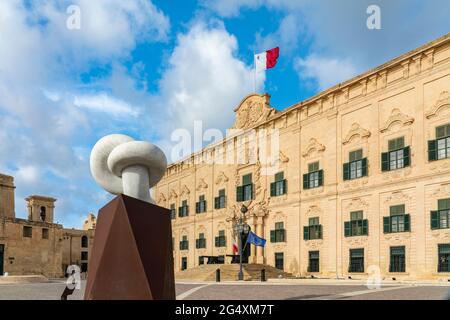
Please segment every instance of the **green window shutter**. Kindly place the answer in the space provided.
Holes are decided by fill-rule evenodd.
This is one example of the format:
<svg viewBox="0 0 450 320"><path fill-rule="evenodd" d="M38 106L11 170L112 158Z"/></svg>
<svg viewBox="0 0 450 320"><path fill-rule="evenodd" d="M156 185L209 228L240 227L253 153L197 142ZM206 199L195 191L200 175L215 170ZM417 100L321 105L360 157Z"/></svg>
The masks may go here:
<svg viewBox="0 0 450 320"><path fill-rule="evenodd" d="M272 197L276 196L276 183L274 182L270 184L270 196Z"/></svg>
<svg viewBox="0 0 450 320"><path fill-rule="evenodd" d="M389 153L382 153L381 156L381 161L382 171L384 172L389 171Z"/></svg>
<svg viewBox="0 0 450 320"><path fill-rule="evenodd" d="M368 162L367 158L363 158L365 159L362 159L362 176L367 176L368 174Z"/></svg>
<svg viewBox="0 0 450 320"><path fill-rule="evenodd" d="M215 247L219 247L219 237L215 237Z"/></svg>
<svg viewBox="0 0 450 320"><path fill-rule="evenodd" d="M207 212L207 202L208 201L204 200L204 211Z"/></svg>
<svg viewBox="0 0 450 320"><path fill-rule="evenodd" d="M366 219L364 220L363 221L362 234L364 235L368 235L368 220Z"/></svg>
<svg viewBox="0 0 450 320"><path fill-rule="evenodd" d="M214 207L215 209L219 209L219 204L220 206L219 202L220 198L219 197L215 197L214 200Z"/></svg>
<svg viewBox="0 0 450 320"><path fill-rule="evenodd" d="M284 242L285 242L285 231L283 228L281 232L279 231L281 235L281 241Z"/></svg>
<svg viewBox="0 0 450 320"><path fill-rule="evenodd" d="M351 235L351 228L350 221L348 221L344 223L344 233L345 237L350 237Z"/></svg>
<svg viewBox="0 0 450 320"><path fill-rule="evenodd" d="M390 233L391 231L391 221L390 217L383 217L383 231L386 235L386 233Z"/></svg>
<svg viewBox="0 0 450 320"><path fill-rule="evenodd" d="M344 182L346 180L350 180L350 164L348 163L344 163L343 166L343 178Z"/></svg>
<svg viewBox="0 0 450 320"><path fill-rule="evenodd" d="M322 239L322 225L320 225L318 226L319 230L319 239Z"/></svg>
<svg viewBox="0 0 450 320"><path fill-rule="evenodd" d="M284 194L287 194L287 180L285 180L287 179L283 180L283 186Z"/></svg>
<svg viewBox="0 0 450 320"><path fill-rule="evenodd" d="M198 201L196 204L196 213L200 213L200 204Z"/></svg>
<svg viewBox="0 0 450 320"><path fill-rule="evenodd" d="M410 216L409 214L405 214L404 217L404 230L409 232L410 230Z"/></svg>
<svg viewBox="0 0 450 320"><path fill-rule="evenodd" d="M242 186L238 186L236 189L236 201L238 202L242 202L243 200L243 188Z"/></svg>
<svg viewBox="0 0 450 320"><path fill-rule="evenodd" d="M309 178L308 180L309 175L308 174L304 174L303 177L303 189L309 189Z"/></svg>
<svg viewBox="0 0 450 320"><path fill-rule="evenodd" d="M410 166L411 162L410 155L410 147L408 146L403 149L404 153L404 166L406 167Z"/></svg>
<svg viewBox="0 0 450 320"><path fill-rule="evenodd" d="M250 188L251 192L250 190L251 194L251 198L253 201L254 197L254 184L249 185L251 186Z"/></svg>
<svg viewBox="0 0 450 320"><path fill-rule="evenodd" d="M304 240L308 240L310 239L309 228L308 226L304 226Z"/></svg>
<svg viewBox="0 0 450 320"><path fill-rule="evenodd" d="M275 230L271 230L270 233L270 242L274 243L275 241Z"/></svg>
<svg viewBox="0 0 450 320"><path fill-rule="evenodd" d="M196 247L198 250L199 246L199 239L196 239Z"/></svg>
<svg viewBox="0 0 450 320"><path fill-rule="evenodd" d="M179 207L178 209L178 213L179 217L182 217L182 207Z"/></svg>
<svg viewBox="0 0 450 320"><path fill-rule="evenodd" d="M431 211L430 218L431 216L431 229L439 229L439 211Z"/></svg>
<svg viewBox="0 0 450 320"><path fill-rule="evenodd" d="M323 170L319 170L318 173L319 186L323 186L324 181L323 180L324 173Z"/></svg>
<svg viewBox="0 0 450 320"><path fill-rule="evenodd" d="M431 161L436 161L437 159L437 141L435 140L432 140L428 141L428 160Z"/></svg>

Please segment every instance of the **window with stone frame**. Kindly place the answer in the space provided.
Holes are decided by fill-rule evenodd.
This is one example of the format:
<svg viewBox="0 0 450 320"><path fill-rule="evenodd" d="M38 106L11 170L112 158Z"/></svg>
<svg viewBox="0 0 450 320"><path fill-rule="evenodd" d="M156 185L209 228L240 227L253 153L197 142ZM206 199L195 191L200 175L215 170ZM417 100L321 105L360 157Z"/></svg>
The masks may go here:
<svg viewBox="0 0 450 320"><path fill-rule="evenodd" d="M450 123L445 125L439 126L436 129L436 139L428 141L428 160L431 161L441 160L443 159L450 158Z"/></svg>
<svg viewBox="0 0 450 320"><path fill-rule="evenodd" d="M382 154L382 171L390 171L399 169L410 166L410 147L408 146L405 147L405 141L403 136L398 138L394 139L388 141L388 152Z"/></svg>
<svg viewBox="0 0 450 320"><path fill-rule="evenodd" d="M361 149L349 152L349 163L344 163L343 168L343 177L344 181L349 180L357 179L368 175L368 163L367 158L363 158L363 150Z"/></svg>
<svg viewBox="0 0 450 320"><path fill-rule="evenodd" d="M401 205L395 205L390 207L390 215L386 217L383 217L383 229L384 233L410 232L410 215L406 214L405 205L403 204Z"/></svg>

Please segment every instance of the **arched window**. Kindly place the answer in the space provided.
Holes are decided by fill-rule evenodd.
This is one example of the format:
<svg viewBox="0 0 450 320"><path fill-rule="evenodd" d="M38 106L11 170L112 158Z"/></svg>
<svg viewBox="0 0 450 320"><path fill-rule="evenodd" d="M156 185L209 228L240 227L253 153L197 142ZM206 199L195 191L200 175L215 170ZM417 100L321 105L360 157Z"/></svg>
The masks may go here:
<svg viewBox="0 0 450 320"><path fill-rule="evenodd" d="M82 236L81 241L81 247L84 248L88 248L88 237L86 236Z"/></svg>
<svg viewBox="0 0 450 320"><path fill-rule="evenodd" d="M41 221L45 221L46 219L46 208L43 206L41 206L40 211L40 215Z"/></svg>

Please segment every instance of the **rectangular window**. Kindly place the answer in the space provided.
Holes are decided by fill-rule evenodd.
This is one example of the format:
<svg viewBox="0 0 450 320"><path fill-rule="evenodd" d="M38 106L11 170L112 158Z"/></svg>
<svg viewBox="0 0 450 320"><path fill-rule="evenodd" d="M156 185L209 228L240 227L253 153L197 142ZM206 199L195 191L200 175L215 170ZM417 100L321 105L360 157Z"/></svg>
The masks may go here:
<svg viewBox="0 0 450 320"><path fill-rule="evenodd" d="M215 247L226 247L226 238L224 229L219 231L219 236L215 238Z"/></svg>
<svg viewBox="0 0 450 320"><path fill-rule="evenodd" d="M275 267L280 270L284 270L284 253L275 253Z"/></svg>
<svg viewBox="0 0 450 320"><path fill-rule="evenodd" d="M26 226L24 226L23 229L23 237L30 238L32 238L32 227Z"/></svg>
<svg viewBox="0 0 450 320"><path fill-rule="evenodd" d="M403 246L400 246L396 247L391 247L390 250L390 263L389 272L397 273L398 272L405 272L405 247Z"/></svg>
<svg viewBox="0 0 450 320"><path fill-rule="evenodd" d="M384 229L384 233L393 233L410 231L410 216L405 213L405 205L390 206L390 216L383 218Z"/></svg>
<svg viewBox="0 0 450 320"><path fill-rule="evenodd" d="M382 171L390 171L410 166L410 147L405 147L404 137L400 137L392 140L389 140L388 145L388 153L382 153Z"/></svg>
<svg viewBox="0 0 450 320"><path fill-rule="evenodd" d="M86 261L88 260L88 252L86 251L82 251L81 254L81 260Z"/></svg>
<svg viewBox="0 0 450 320"><path fill-rule="evenodd" d="M180 242L180 250L188 250L189 247L188 242L187 236L183 236L181 241Z"/></svg>
<svg viewBox="0 0 450 320"><path fill-rule="evenodd" d="M447 125L440 126L436 128L436 140L428 141L428 145L429 161L441 160L450 157L450 124L445 124Z"/></svg>
<svg viewBox="0 0 450 320"><path fill-rule="evenodd" d="M207 211L207 207L205 197L204 195L203 195L199 197L199 202L196 203L196 213L203 213Z"/></svg>
<svg viewBox="0 0 450 320"><path fill-rule="evenodd" d="M358 149L360 150L353 151L349 153L349 163L345 163L343 167L343 176L344 180L350 180L360 178L367 175L367 159L363 158L363 149Z"/></svg>
<svg viewBox="0 0 450 320"><path fill-rule="evenodd" d="M221 209L226 207L226 202L225 189L221 189L220 191L219 189L219 196L215 198L215 209Z"/></svg>
<svg viewBox="0 0 450 320"><path fill-rule="evenodd" d="M397 151L395 150L403 149L405 146L404 137L400 137L400 138L393 139L388 141L388 150L391 151Z"/></svg>
<svg viewBox="0 0 450 320"><path fill-rule="evenodd" d="M450 256L450 244L442 244L438 245L438 272L450 272L450 262L449 264Z"/></svg>
<svg viewBox="0 0 450 320"><path fill-rule="evenodd" d="M242 181L243 182L242 186L238 186L236 190L236 198L237 202L247 201L253 199L253 191L252 174L248 174L243 176Z"/></svg>
<svg viewBox="0 0 450 320"><path fill-rule="evenodd" d="M432 211L431 214L431 229L445 229L450 228L450 199L443 199L438 201L438 210L436 211Z"/></svg>
<svg viewBox="0 0 450 320"><path fill-rule="evenodd" d="M309 218L309 225L304 227L304 240L322 239L322 226L321 226L319 221L319 217L312 217L314 218Z"/></svg>
<svg viewBox="0 0 450 320"><path fill-rule="evenodd" d="M271 197L281 196L282 195L286 194L286 181L284 178L284 172L280 172L276 174L275 175L275 180L270 186L270 193Z"/></svg>
<svg viewBox="0 0 450 320"><path fill-rule="evenodd" d="M319 268L320 263L319 256L319 251L309 251L309 257L308 272L319 272L320 266Z"/></svg>
<svg viewBox="0 0 450 320"><path fill-rule="evenodd" d="M319 187L323 185L323 170L319 170L319 162L313 162L315 163L310 163L308 166L308 173L303 175L303 188L306 189L310 189Z"/></svg>
<svg viewBox="0 0 450 320"><path fill-rule="evenodd" d="M284 223L282 222L276 222L275 225L275 229L270 231L271 242L274 243L285 242L285 234Z"/></svg>
<svg viewBox="0 0 450 320"><path fill-rule="evenodd" d="M196 248L199 249L206 248L206 240L204 236L204 233L200 233L199 236L199 237L196 241Z"/></svg>
<svg viewBox="0 0 450 320"><path fill-rule="evenodd" d="M176 217L176 213L175 204L171 204L170 207L170 213L171 219L175 219Z"/></svg>
<svg viewBox="0 0 450 320"><path fill-rule="evenodd" d="M350 273L363 273L364 271L364 249L350 249L349 270Z"/></svg>
<svg viewBox="0 0 450 320"><path fill-rule="evenodd" d="M367 219L363 219L363 211L356 211L350 213L350 221L348 221L344 223L345 235L346 237L353 236L359 236L368 235L368 221Z"/></svg>
<svg viewBox="0 0 450 320"><path fill-rule="evenodd" d="M181 270L186 270L187 268L187 257L182 257L181 264Z"/></svg>
<svg viewBox="0 0 450 320"><path fill-rule="evenodd" d="M179 217L187 217L189 213L187 202L187 200L183 200L182 202L182 206L180 207L179 208Z"/></svg>
<svg viewBox="0 0 450 320"><path fill-rule="evenodd" d="M42 239L49 239L49 229L43 228L42 231Z"/></svg>

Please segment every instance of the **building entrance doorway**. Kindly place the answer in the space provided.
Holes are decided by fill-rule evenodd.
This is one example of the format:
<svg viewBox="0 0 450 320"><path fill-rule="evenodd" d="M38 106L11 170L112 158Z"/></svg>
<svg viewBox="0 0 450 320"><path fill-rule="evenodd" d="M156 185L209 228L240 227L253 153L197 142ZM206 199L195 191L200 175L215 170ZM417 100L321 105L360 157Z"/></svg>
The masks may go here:
<svg viewBox="0 0 450 320"><path fill-rule="evenodd" d="M3 269L4 263L4 245L0 244L0 276L3 276L4 272L4 267Z"/></svg>

